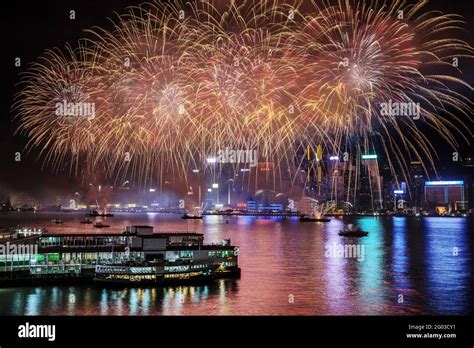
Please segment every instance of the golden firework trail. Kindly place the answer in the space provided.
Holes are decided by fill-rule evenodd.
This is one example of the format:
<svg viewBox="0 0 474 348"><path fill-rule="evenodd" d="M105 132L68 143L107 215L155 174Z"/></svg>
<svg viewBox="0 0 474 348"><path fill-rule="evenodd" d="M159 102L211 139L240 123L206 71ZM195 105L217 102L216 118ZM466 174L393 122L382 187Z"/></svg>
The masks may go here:
<svg viewBox="0 0 474 348"><path fill-rule="evenodd" d="M407 172L407 162L420 160L426 168L433 167L436 152L424 130L433 129L454 149L472 138L472 101L457 91L458 85L471 93L472 87L460 78L460 69L452 62L473 59L473 47L456 36L465 24L459 15L422 11L427 1L409 4L405 1L290 1L268 0L240 1L196 1L180 1L147 3L129 8L125 14L117 15L108 29L94 27L86 31L88 37L79 41L76 48L48 50L21 78L22 91L16 96L14 105L19 123L18 130L29 138L28 147L40 148L46 164L57 170L66 167L87 174L99 168L111 176L148 182L168 171L184 177L191 169L204 166L206 158L225 148L258 150L259 160L276 162L279 172L293 168L301 150L321 144L325 153L337 155L346 152L359 164L360 154L376 151L384 154L394 175ZM61 103L95 103L95 116L87 118L56 114L55 106ZM384 112L382 105L386 104L419 105L419 119Z"/></svg>

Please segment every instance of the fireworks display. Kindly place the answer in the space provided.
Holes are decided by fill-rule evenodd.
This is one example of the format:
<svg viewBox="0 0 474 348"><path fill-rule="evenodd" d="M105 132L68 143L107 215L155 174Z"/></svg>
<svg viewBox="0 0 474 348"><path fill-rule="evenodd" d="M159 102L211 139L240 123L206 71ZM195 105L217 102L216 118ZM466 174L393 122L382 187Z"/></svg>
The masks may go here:
<svg viewBox="0 0 474 348"><path fill-rule="evenodd" d="M87 173L99 168L111 177L132 175L135 180L146 181L170 171L182 175L194 168L201 168L206 158L225 148L257 150L259 161L273 161L281 166L293 166L299 150L322 145L324 152L337 155L346 152L353 158L375 151L384 153L393 173L407 171L406 163L415 159L432 166L435 152L424 130L433 128L455 150L462 141L470 139L472 101L455 91L457 85L472 92L472 87L459 79L458 61L474 57L470 44L455 38L463 23L461 16L422 11L426 1L408 5L403 1L365 3L360 1L289 1L265 0L220 2L222 1L196 1L192 2L148 3L129 8L126 14L116 16L110 29L91 28L75 48L50 50L23 75L14 106L19 122L18 131L29 138L28 146L39 148L47 163L56 169L67 167ZM417 105L411 116L387 111L386 105ZM69 113L64 110L69 104L80 105ZM67 106L58 113L58 104Z"/></svg>

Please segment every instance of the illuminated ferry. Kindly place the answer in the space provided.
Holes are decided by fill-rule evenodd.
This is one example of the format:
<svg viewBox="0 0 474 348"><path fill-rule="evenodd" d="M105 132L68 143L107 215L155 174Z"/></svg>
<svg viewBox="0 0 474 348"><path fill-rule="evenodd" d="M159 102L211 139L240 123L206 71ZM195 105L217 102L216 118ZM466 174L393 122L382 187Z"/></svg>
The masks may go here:
<svg viewBox="0 0 474 348"><path fill-rule="evenodd" d="M238 264L238 247L230 245L230 240L225 240L218 244L204 244L204 235L196 233L154 233L151 226L131 226L121 233L49 233L44 230L25 230L21 234L16 231L4 231L0 240L0 248L4 249L0 256L0 286L13 284L64 283L112 283L154 285L211 281L217 278L233 278L241 276Z"/></svg>
<svg viewBox="0 0 474 348"><path fill-rule="evenodd" d="M127 228L126 234L129 238L126 254L122 261L117 263L99 263L96 267L94 281L100 283L126 283L155 284L159 285L177 283L203 282L224 277L240 277L240 270L238 266L238 248L230 245L230 240L223 240L220 245L210 244L203 244L203 234L185 233L154 234L151 226L133 226Z"/></svg>

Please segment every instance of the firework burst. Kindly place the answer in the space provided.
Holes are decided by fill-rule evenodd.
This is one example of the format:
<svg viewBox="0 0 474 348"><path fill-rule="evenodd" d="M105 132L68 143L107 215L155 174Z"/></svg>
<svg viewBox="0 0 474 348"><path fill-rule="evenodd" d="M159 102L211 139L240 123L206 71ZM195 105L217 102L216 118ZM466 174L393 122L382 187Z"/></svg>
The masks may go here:
<svg viewBox="0 0 474 348"><path fill-rule="evenodd" d="M18 111L19 131L30 137L28 146L41 148L46 162L56 169L69 165L86 168L86 172L105 168L109 176L133 176L136 181L149 181L168 170L184 176L189 170L203 165L205 158L226 147L257 150L260 159L273 161L284 167L292 167L300 149L322 145L326 152L333 154L348 152L356 159L361 154L382 148L394 174L399 169L406 173L407 161L415 159L432 166L435 152L423 130L427 127L436 130L454 149L459 146L458 138L469 141L472 103L451 87L459 84L471 91L472 87L458 78L451 59L472 58L474 50L465 42L450 36L464 25L460 16L421 12L425 2L410 5L400 2L315 1L310 4L299 1L257 0L222 4L218 1L155 3L132 7L113 21L111 30L96 28L88 30L89 37L79 42L75 51L68 45L64 53L58 50L47 51L40 63L33 64L20 81L24 89L18 94L14 107ZM95 116L90 119L58 117L53 107L62 100L71 103L95 102ZM383 111L383 103L420 104L420 119L402 117Z"/></svg>

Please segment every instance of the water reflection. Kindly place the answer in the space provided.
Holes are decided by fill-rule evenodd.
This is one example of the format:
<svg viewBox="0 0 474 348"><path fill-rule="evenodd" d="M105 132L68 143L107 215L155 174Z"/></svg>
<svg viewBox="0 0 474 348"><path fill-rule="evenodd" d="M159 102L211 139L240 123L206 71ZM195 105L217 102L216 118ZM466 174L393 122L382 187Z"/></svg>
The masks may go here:
<svg viewBox="0 0 474 348"><path fill-rule="evenodd" d="M386 281L387 271L383 264L383 259L384 253L383 249L384 239L386 231L379 218L364 218L359 220L359 224L362 230L370 232L367 237L357 239L357 242L364 246L365 256L364 261L355 264L358 283L357 290L358 297L363 310L363 314L383 314L384 308L383 304L387 303L387 296L392 295L385 291L383 284Z"/></svg>
<svg viewBox="0 0 474 348"><path fill-rule="evenodd" d="M153 224L157 230L190 231L204 232L206 243L217 243L228 237L240 248L240 265L242 269L242 278L238 280L220 280L208 285L155 288L103 288L92 286L64 286L9 288L0 289L0 314L13 315L279 315L299 315L470 314L474 313L472 268L474 251L471 220L452 218L392 218L358 217L343 220L334 218L328 223L301 223L296 219L264 219L252 217L205 217L203 221L183 221L179 217L156 214L139 214L123 216L119 215L108 221L117 232L126 224ZM351 245L363 248L363 258L345 257L326 257L325 252L330 245ZM370 234L362 239L340 237L337 232L349 223L355 223ZM73 214L64 218L66 227L69 231L81 231L80 217ZM50 222L51 216L40 215L30 217L28 225L34 227ZM0 221L1 225L11 225L11 221Z"/></svg>
<svg viewBox="0 0 474 348"><path fill-rule="evenodd" d="M425 248L428 301L434 310L439 313L446 314L455 314L463 310L463 303L469 300L469 293L473 291L469 287L470 272L472 272L472 258L470 264L467 256L469 253L472 257L472 249L469 251L467 234L462 232L467 230L467 226L466 219L460 218L453 218L448 220L440 218L433 218L426 221L427 241Z"/></svg>
<svg viewBox="0 0 474 348"><path fill-rule="evenodd" d="M324 279L326 287L326 296L328 301L329 311L335 314L341 314L348 310L352 311L351 291L349 282L347 282L347 258L337 258L325 257L325 264ZM344 224L341 220L336 220L329 225L328 225L326 237L326 246L331 248L336 245L340 245L343 243L343 239L338 235L339 231L344 228Z"/></svg>
<svg viewBox="0 0 474 348"><path fill-rule="evenodd" d="M407 229L407 219L398 217L393 218L393 232L392 243L393 247L392 250L391 268L394 284L394 288L398 293L403 292L410 287L408 276L409 258L407 254L407 240L406 236L408 232Z"/></svg>

